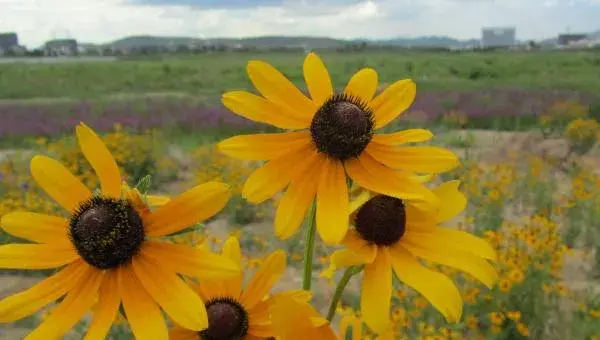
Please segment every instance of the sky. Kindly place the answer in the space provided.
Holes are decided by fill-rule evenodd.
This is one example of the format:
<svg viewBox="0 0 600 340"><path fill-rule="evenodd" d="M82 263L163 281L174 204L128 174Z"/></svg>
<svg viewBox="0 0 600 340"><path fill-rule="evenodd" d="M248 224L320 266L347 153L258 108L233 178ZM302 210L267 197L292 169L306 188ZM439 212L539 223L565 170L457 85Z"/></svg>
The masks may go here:
<svg viewBox="0 0 600 340"><path fill-rule="evenodd" d="M0 32L18 32L21 44L31 48L40 47L46 40L60 38L74 38L81 42L105 43L131 35L187 36L203 38L220 37L239 37L273 35L304 36L326 36L345 39L354 38L386 39L396 37L443 35L461 39L478 38L482 27L512 26L517 28L517 39L524 40L549 38L563 32L588 32L600 30L600 0L0 0Z"/></svg>

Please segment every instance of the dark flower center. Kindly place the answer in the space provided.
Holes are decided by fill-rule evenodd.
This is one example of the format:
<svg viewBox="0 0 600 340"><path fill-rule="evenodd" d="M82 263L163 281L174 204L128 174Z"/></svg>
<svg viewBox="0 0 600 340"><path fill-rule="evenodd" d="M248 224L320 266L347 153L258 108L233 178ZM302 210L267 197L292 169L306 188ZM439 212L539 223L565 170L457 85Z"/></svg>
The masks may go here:
<svg viewBox="0 0 600 340"><path fill-rule="evenodd" d="M126 200L95 196L81 205L71 217L69 235L72 242L80 256L89 264L100 269L114 268L129 261L139 250L145 236L142 220L130 202Z"/></svg>
<svg viewBox="0 0 600 340"><path fill-rule="evenodd" d="M209 324L208 328L198 333L201 340L242 340L247 334L249 327L249 322L248 315L244 308L235 300L231 298L218 298L208 302L206 306Z"/></svg>
<svg viewBox="0 0 600 340"><path fill-rule="evenodd" d="M355 228L364 240L374 243L379 246L391 246L400 240L404 234L406 229L406 217L405 206L402 200L384 195L377 195L372 198L363 205L357 212L355 222Z"/></svg>
<svg viewBox="0 0 600 340"><path fill-rule="evenodd" d="M359 98L354 97L344 94L340 94L334 96L326 101L315 114L311 123L310 130L312 138L318 151L338 160L346 160L360 155L370 142L373 135L374 120L372 112L365 103L361 102Z"/></svg>

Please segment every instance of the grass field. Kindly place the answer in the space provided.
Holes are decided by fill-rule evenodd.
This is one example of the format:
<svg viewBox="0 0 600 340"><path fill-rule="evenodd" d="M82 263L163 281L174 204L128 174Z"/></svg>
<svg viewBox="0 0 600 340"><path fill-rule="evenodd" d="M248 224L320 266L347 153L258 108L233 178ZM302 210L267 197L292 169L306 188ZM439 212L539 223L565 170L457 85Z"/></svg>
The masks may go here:
<svg viewBox="0 0 600 340"><path fill-rule="evenodd" d="M368 66L377 70L382 88L401 78L413 78L417 84L417 101L386 130L393 131L414 127L431 129L436 135L431 144L452 149L462 161L458 168L433 180L433 185L449 179L459 179L469 202L465 212L443 226L469 231L489 241L497 252L499 280L489 290L470 276L449 268L434 266L456 282L464 301L464 313L458 324L447 323L427 300L403 284L395 282L391 313L395 338L427 340L485 339L600 340L600 152L597 141L600 136L600 56L597 52L463 53L401 52L372 52L322 53L337 88L341 90L355 71ZM203 241L217 251L230 234L239 237L245 265L250 273L268 253L280 247L288 253L287 267L277 289L300 289L305 242L302 233L282 242L273 233L274 212L280 201L279 195L257 206L240 197L244 182L262 163L233 160L215 150L214 143L232 135L253 132L272 132L280 130L237 117L220 104L220 94L226 90L253 89L244 68L249 59L261 59L270 62L305 90L301 64L305 55L292 53L216 53L197 56L139 60L122 60L104 63L0 64L0 216L19 209L45 213L61 213L57 205L42 191L30 175L29 162L33 154L45 154L61 161L89 187L98 187L98 179L82 155L73 136L73 127L82 120L99 132L116 159L127 182L133 185L151 174L150 192L174 195L202 182L217 180L230 184L234 195L223 211L207 223L170 238L172 242L196 245ZM333 248L316 241L313 280L314 304L320 313L326 314L341 274L328 275L327 269ZM40 281L48 271L6 271L0 274L0 298L15 293ZM360 274L351 279L332 325L338 331L343 315L359 318ZM50 307L28 317L0 327L0 339L20 339L49 316ZM125 340L133 338L124 319L119 316L109 339ZM81 339L91 320L85 317L66 338ZM23 242L0 230L1 243ZM362 339L374 339L374 333L367 330Z"/></svg>

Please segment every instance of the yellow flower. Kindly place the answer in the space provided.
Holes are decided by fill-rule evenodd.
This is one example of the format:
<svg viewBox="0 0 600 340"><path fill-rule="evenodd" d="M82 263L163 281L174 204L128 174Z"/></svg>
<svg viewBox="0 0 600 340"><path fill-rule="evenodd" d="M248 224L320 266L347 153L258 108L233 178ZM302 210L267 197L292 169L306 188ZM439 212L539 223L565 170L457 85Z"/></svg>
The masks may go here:
<svg viewBox="0 0 600 340"><path fill-rule="evenodd" d="M367 191L350 205L355 227L348 232L342 243L348 248L334 252L331 257L331 267L336 268L366 264L362 285L361 302L361 315L368 326L377 331L385 330L389 321L390 302L392 293L392 268L399 279L416 290L444 315L449 322L458 322L462 312L462 298L457 288L449 278L420 264L417 257L466 272L490 288L497 278L497 273L487 260L496 260L496 254L493 248L484 240L465 232L436 226L437 224L451 219L463 211L466 205L466 198L458 189L459 181L448 181L434 190L441 203L439 211L435 215L425 214L409 202L405 204L401 200L387 196L373 195Z"/></svg>
<svg viewBox="0 0 600 340"><path fill-rule="evenodd" d="M519 321L521 319L521 315L520 311L510 311L506 313L508 318L514 321Z"/></svg>
<svg viewBox="0 0 600 340"><path fill-rule="evenodd" d="M309 304L307 299L300 299L296 297L288 295L277 299L270 309L273 329L276 335L275 338L282 340L304 340L308 339L321 340L338 340L328 320L324 318ZM353 315L345 315L340 322L340 340L346 339L346 334L349 328L352 330L352 340L358 340L363 339L363 329L360 320ZM374 339L378 340L395 340L393 329L389 328Z"/></svg>
<svg viewBox="0 0 600 340"><path fill-rule="evenodd" d="M506 279L502 279L498 284L499 288L504 292L508 292L512 287L512 282Z"/></svg>
<svg viewBox="0 0 600 340"><path fill-rule="evenodd" d="M521 283L524 279L524 275L522 271L523 270L516 269L512 269L508 276L511 281L517 283Z"/></svg>
<svg viewBox="0 0 600 340"><path fill-rule="evenodd" d="M528 328L527 325L526 325L522 323L517 323L516 327L518 332L522 335L526 337L528 337L530 333Z"/></svg>
<svg viewBox="0 0 600 340"><path fill-rule="evenodd" d="M365 68L354 75L342 92L336 94L326 67L316 54L309 53L304 62L304 75L311 98L309 99L282 74L269 64L261 61L248 62L247 70L250 78L262 97L247 92L237 91L225 93L222 99L224 105L235 113L255 121L267 123L293 132L236 136L218 143L219 150L232 157L249 160L264 160L268 162L252 174L244 185L243 196L253 203L262 203L287 187L277 208L275 219L275 232L278 237L287 239L297 232L316 195L316 224L318 232L326 244L338 244L348 229L348 216L342 213L348 209L347 176L366 189L402 199L434 199L430 191L409 175L413 172L426 173L440 173L458 166L458 158L449 150L428 146L404 146L409 143L429 140L434 135L428 130L412 129L389 134L375 134L377 130L387 125L412 104L416 94L416 85L410 80L399 80L375 97L378 80L377 74L373 69Z"/></svg>
<svg viewBox="0 0 600 340"><path fill-rule="evenodd" d="M296 299L310 300L310 293L305 291L288 291L276 294L268 298L264 299L271 289L283 275L286 267L286 254L281 250L277 250L268 256L263 262L258 270L245 289L242 289L243 274L219 282L209 281L200 282L195 288L205 302L209 323L208 328L200 333L202 338L215 339L248 339L267 338L275 335L271 326L269 311L270 306L279 298L283 296L289 296ZM230 259L241 267L242 256L240 246L237 238L231 237L223 244L222 256ZM179 326L170 331L170 340L198 339L198 331Z"/></svg>
<svg viewBox="0 0 600 340"><path fill-rule="evenodd" d="M228 200L229 192L226 185L219 183L209 183L193 188L151 212L137 191L122 186L120 173L115 161L101 139L87 126L80 124L76 129L79 146L100 179L102 192L95 195L61 164L50 158L38 155L31 160L31 174L38 184L69 213L69 218L26 212L15 212L3 216L1 223L4 230L12 235L35 242L35 244L12 244L0 246L0 268L23 269L47 269L63 267L55 274L29 289L0 301L0 322L12 322L31 315L46 305L65 296L55 310L25 339L46 339L61 338L98 301L97 309L85 339L103 339L114 320L121 302L136 338L167 339L168 331L162 315L161 308L174 320L193 329L202 330L208 325L206 310L195 307L203 301L177 274L216 279L236 275L241 269L230 260L211 253L147 238L168 235L207 218L221 210Z"/></svg>
<svg viewBox="0 0 600 340"><path fill-rule="evenodd" d="M494 325L498 326L503 324L505 320L505 318L502 313L494 312L490 313L489 312L489 317L493 325Z"/></svg>

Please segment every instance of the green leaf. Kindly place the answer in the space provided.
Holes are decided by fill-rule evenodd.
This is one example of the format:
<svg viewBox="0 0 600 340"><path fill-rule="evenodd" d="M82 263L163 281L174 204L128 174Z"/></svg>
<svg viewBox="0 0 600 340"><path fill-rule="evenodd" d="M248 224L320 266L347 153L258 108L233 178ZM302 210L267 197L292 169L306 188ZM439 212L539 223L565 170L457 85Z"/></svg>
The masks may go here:
<svg viewBox="0 0 600 340"><path fill-rule="evenodd" d="M151 184L151 175L147 175L141 179L140 180L135 187L142 195L146 195L150 188Z"/></svg>

